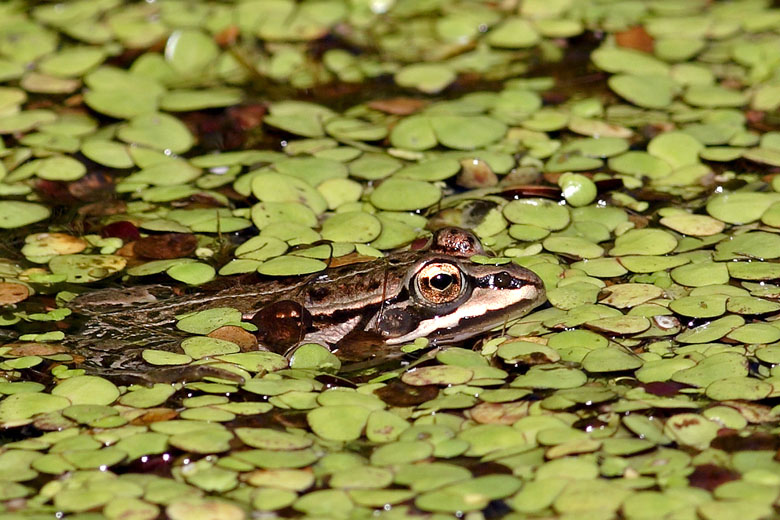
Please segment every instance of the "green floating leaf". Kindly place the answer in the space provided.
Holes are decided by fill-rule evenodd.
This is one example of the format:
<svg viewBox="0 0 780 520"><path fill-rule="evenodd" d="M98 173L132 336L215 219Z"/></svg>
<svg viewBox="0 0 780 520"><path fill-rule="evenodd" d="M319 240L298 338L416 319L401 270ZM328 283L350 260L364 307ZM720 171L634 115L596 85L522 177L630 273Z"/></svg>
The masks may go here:
<svg viewBox="0 0 780 520"><path fill-rule="evenodd" d="M344 141L375 141L383 139L387 136L388 130L386 126L357 119L347 118L335 118L328 121L325 127L327 133L337 139Z"/></svg>
<svg viewBox="0 0 780 520"><path fill-rule="evenodd" d="M206 454L221 453L230 449L230 442L234 437L232 432L226 430L214 428L203 428L181 433L173 434L169 439L170 445L183 450L195 453Z"/></svg>
<svg viewBox="0 0 780 520"><path fill-rule="evenodd" d="M481 116L438 115L430 117L430 123L439 143L450 148L462 150L471 150L484 147L504 137L507 127L505 123L491 117Z"/></svg>
<svg viewBox="0 0 780 520"><path fill-rule="evenodd" d="M326 107L306 102L292 100L273 103L269 108L270 114L264 118L263 123L305 137L320 137L324 136L323 122L337 115Z"/></svg>
<svg viewBox="0 0 780 520"><path fill-rule="evenodd" d="M449 385L464 384L471 380L475 373L469 368L450 365L439 366L421 367L404 373L402 377L402 381L407 384L414 386L421 386L434 384Z"/></svg>
<svg viewBox="0 0 780 520"><path fill-rule="evenodd" d="M427 181L431 182L439 180L443 180L453 176L461 169L460 163L453 158L447 157L443 157L424 161L406 166L395 173L394 177L401 178Z"/></svg>
<svg viewBox="0 0 780 520"><path fill-rule="evenodd" d="M710 262L702 262L694 264L689 264L674 268L670 273L673 280L683 285L694 287L700 287L709 285L724 284L729 281L729 272L726 263Z"/></svg>
<svg viewBox="0 0 780 520"><path fill-rule="evenodd" d="M726 310L726 302L728 298L726 295L708 295L704 296L688 296L676 299L670 302L669 306L675 313L687 316L702 318L718 317L724 314Z"/></svg>
<svg viewBox="0 0 780 520"><path fill-rule="evenodd" d="M319 344L308 343L297 348L290 360L290 367L301 369L314 369L329 372L337 372L341 366L341 361L327 348Z"/></svg>
<svg viewBox="0 0 780 520"><path fill-rule="evenodd" d="M553 365L542 365L537 367L533 367L525 374L516 377L511 384L512 387L518 387L539 389L548 388L575 388L583 385L587 381L587 377L585 373L577 369L560 367Z"/></svg>
<svg viewBox="0 0 780 520"><path fill-rule="evenodd" d="M604 253L604 249L600 246L586 239L578 237L573 237L556 236L546 238L542 243L545 249L552 252L566 254L577 258L590 259L601 257Z"/></svg>
<svg viewBox="0 0 780 520"><path fill-rule="evenodd" d="M710 217L703 215L697 215L686 213L679 213L664 217L660 221L661 224L685 235L698 236L710 236L720 233L725 227L723 223Z"/></svg>
<svg viewBox="0 0 780 520"><path fill-rule="evenodd" d="M566 173L560 177L559 182L564 197L569 205L576 207L581 207L592 203L595 199L597 195L597 188L594 182L586 176L578 174Z"/></svg>
<svg viewBox="0 0 780 520"><path fill-rule="evenodd" d="M747 149L742 153L742 157L758 163L767 164L771 166L780 166L780 150L760 147Z"/></svg>
<svg viewBox="0 0 780 520"><path fill-rule="evenodd" d="M108 518L133 517L136 518L156 518L160 513L158 506L133 497L117 497L104 507L103 512Z"/></svg>
<svg viewBox="0 0 780 520"><path fill-rule="evenodd" d="M67 282L72 283L87 283L103 279L123 270L127 262L126 258L115 255L98 255L76 254L70 254L53 257L49 263L49 269L55 274L60 274L64 275Z"/></svg>
<svg viewBox="0 0 780 520"><path fill-rule="evenodd" d="M119 400L120 404L137 408L149 408L163 404L177 390L172 386L167 384L157 383L148 388L140 386L130 386L127 393L123 394Z"/></svg>
<svg viewBox="0 0 780 520"><path fill-rule="evenodd" d="M736 400L758 401L769 396L773 389L772 385L766 382L750 377L741 377L738 376L721 379L716 381L707 386L705 394L711 399L719 401Z"/></svg>
<svg viewBox="0 0 780 520"><path fill-rule="evenodd" d="M395 80L398 85L405 87L416 88L421 91L427 93L436 93L442 90L455 80L456 74L451 67L441 64L415 64L404 67L395 74Z"/></svg>
<svg viewBox="0 0 780 520"><path fill-rule="evenodd" d="M647 152L651 155L663 160L669 164L673 168L678 168L698 163L698 154L705 147L702 143L687 133L676 131L662 133L652 139L647 146Z"/></svg>
<svg viewBox="0 0 780 520"><path fill-rule="evenodd" d="M370 194L370 202L379 209L390 211L408 211L426 208L438 202L441 197L441 192L439 188L429 183L420 181L392 178L384 181Z"/></svg>
<svg viewBox="0 0 780 520"><path fill-rule="evenodd" d="M201 170L192 166L185 161L177 159L167 159L145 167L139 171L132 174L125 179L125 182L135 183L150 184L156 186L170 186L179 187L179 185L190 182L198 178L202 174Z"/></svg>
<svg viewBox="0 0 780 520"><path fill-rule="evenodd" d="M676 83L667 77L652 75L617 74L609 78L608 83L611 89L624 98L636 105L647 108L665 108L671 104L677 89Z"/></svg>
<svg viewBox="0 0 780 520"><path fill-rule="evenodd" d="M394 147L411 150L426 150L435 147L438 143L437 138L430 121L428 117L420 115L413 115L403 119L396 125L393 128L390 135L390 141Z"/></svg>
<svg viewBox="0 0 780 520"><path fill-rule="evenodd" d="M19 106L27 100L27 96L23 89L8 87L2 87L0 90L0 109L5 110L9 108Z"/></svg>
<svg viewBox="0 0 780 520"><path fill-rule="evenodd" d="M126 145L107 140L97 139L89 139L84 142L81 147L81 151L86 157L95 162L102 165L114 168L124 169L132 167L134 163L128 152Z"/></svg>
<svg viewBox="0 0 780 520"><path fill-rule="evenodd" d="M122 70L111 67L102 66L85 77L85 81L89 88L84 95L84 101L91 108L99 113L122 119L129 118L157 111L158 106L158 100L164 89L157 81L151 78L136 74L132 74Z"/></svg>
<svg viewBox="0 0 780 520"><path fill-rule="evenodd" d="M329 218L323 223L322 230L322 238L328 240L335 242L352 242L363 243L372 241L378 237L382 228L381 222L373 215L360 211L348 212L338 213Z"/></svg>
<svg viewBox="0 0 780 520"><path fill-rule="evenodd" d="M175 71L184 76L194 76L201 73L217 56L219 52L219 48L211 37L196 29L185 29L172 32L166 43L165 52L166 60Z"/></svg>
<svg viewBox="0 0 780 520"><path fill-rule="evenodd" d="M269 224L277 222L291 222L314 228L317 224L317 215L306 205L296 202L261 202L252 206L251 215L252 221L258 229L262 230ZM253 245L248 247L245 243L239 246L243 255L246 250L253 248L255 237L249 240ZM264 249L272 246L263 246L258 243L258 249ZM285 251L280 253L268 256L277 256ZM276 244L272 249L276 247L281 247ZM267 236L264 240L268 240Z"/></svg>
<svg viewBox="0 0 780 520"><path fill-rule="evenodd" d="M19 113L4 116L0 118L0 134L9 134L26 132L35 128L43 124L50 123L56 120L57 116L49 110L38 109L36 110L26 110Z"/></svg>
<svg viewBox="0 0 780 520"><path fill-rule="evenodd" d="M205 335L225 325L230 325L240 323L242 318L242 313L235 309L227 307L221 307L219 308L209 309L189 314L183 317L177 322L176 327L181 330L194 334L200 334Z"/></svg>
<svg viewBox="0 0 780 520"><path fill-rule="evenodd" d="M558 204L550 200L535 198L529 198L511 201L503 208L503 215L511 222L519 224L533 225L550 230L557 230L565 228L569 223L571 219L570 213L567 207Z"/></svg>
<svg viewBox="0 0 780 520"><path fill-rule="evenodd" d="M210 88L212 89L196 90L184 89L169 91L160 98L160 107L164 110L172 112L202 110L211 108L232 106L241 102L244 96L243 92L239 89L227 88Z"/></svg>
<svg viewBox="0 0 780 520"><path fill-rule="evenodd" d="M17 393L4 398L0 403L0 423L6 427L10 427L18 425L27 424L34 415L61 410L71 405L71 402L66 397L42 393Z"/></svg>
<svg viewBox="0 0 780 520"><path fill-rule="evenodd" d="M166 272L172 279L192 285L199 285L207 282L211 280L215 277L216 273L215 269L210 265L198 262L191 263L181 263L171 266Z"/></svg>
<svg viewBox="0 0 780 520"><path fill-rule="evenodd" d="M641 177L647 177L651 179L657 179L664 178L672 172L672 168L669 163L662 159L655 157L644 151L629 151L622 154L610 158L608 164L610 168L621 173Z"/></svg>
<svg viewBox="0 0 780 520"><path fill-rule="evenodd" d="M641 367L643 363L641 358L618 348L603 348L594 350L587 354L582 362L582 366L586 371L594 373L633 370Z"/></svg>
<svg viewBox="0 0 780 520"><path fill-rule="evenodd" d="M267 428L252 428L244 427L242 428L237 428L233 431L239 439L250 447L271 450L281 450L286 451L307 448L313 444L313 440L308 437L279 431Z"/></svg>
<svg viewBox="0 0 780 520"><path fill-rule="evenodd" d="M274 169L278 172L285 175L298 178L315 187L328 180L347 177L347 169L341 162L331 159L312 157L295 157L281 160L274 163Z"/></svg>
<svg viewBox="0 0 780 520"><path fill-rule="evenodd" d="M664 432L668 437L685 446L691 446L701 450L706 449L712 440L714 440L720 427L717 423L708 420L701 415L689 413L677 414L667 419Z"/></svg>
<svg viewBox="0 0 780 520"><path fill-rule="evenodd" d="M472 511L484 509L490 501L507 497L515 493L522 485L520 480L510 475L486 475L462 482L451 484L440 489L421 494L415 500L415 505L424 511L445 512Z"/></svg>
<svg viewBox="0 0 780 520"><path fill-rule="evenodd" d="M706 205L707 211L711 216L726 223L733 224L746 224L758 220L769 207L776 202L780 201L780 194L776 193L741 192L735 192L716 195L709 200Z"/></svg>
<svg viewBox="0 0 780 520"><path fill-rule="evenodd" d="M737 107L745 105L749 100L749 93L724 87L717 85L691 85L686 92L683 99L688 103L695 106L710 107Z"/></svg>
<svg viewBox="0 0 780 520"><path fill-rule="evenodd" d="M333 441L351 441L359 438L369 416L370 409L355 405L334 405L316 408L307 414L307 420L313 432L323 439Z"/></svg>
<svg viewBox="0 0 780 520"><path fill-rule="evenodd" d="M673 235L662 230L646 228L642 229L629 230L615 239L615 246L608 252L611 256L634 255L662 255L673 251L677 244L677 240Z"/></svg>
<svg viewBox="0 0 780 520"><path fill-rule="evenodd" d="M691 385L698 387L706 387L716 381L732 377L743 377L748 375L746 359L739 354L730 352L721 352L709 356L701 360L693 367L676 372L672 377L674 381Z"/></svg>
<svg viewBox="0 0 780 520"><path fill-rule="evenodd" d="M26 202L6 200L0 201L0 228L7 229L22 227L48 218L50 214L49 208L39 204Z"/></svg>
<svg viewBox="0 0 780 520"><path fill-rule="evenodd" d="M103 491L91 489L66 489L55 495L54 500L54 505L60 510L71 512L83 512L104 506L114 498L114 494L110 491Z"/></svg>
<svg viewBox="0 0 780 520"><path fill-rule="evenodd" d="M370 458L371 463L378 466L391 466L411 463L425 459L431 456L435 447L429 442L418 440L410 440L408 441L398 441L386 444L375 448Z"/></svg>
<svg viewBox="0 0 780 520"><path fill-rule="evenodd" d="M299 178L288 175L268 172L260 174L254 177L251 184L252 193L262 202L300 202L309 207L314 213L319 215L327 209L327 203L320 193L310 184Z"/></svg>
<svg viewBox="0 0 780 520"><path fill-rule="evenodd" d="M39 160L37 164L36 175L40 178L55 181L62 181L67 182L76 180L84 176L87 171L86 167L79 161L67 156L55 156Z"/></svg>
<svg viewBox="0 0 780 520"><path fill-rule="evenodd" d="M195 337L186 339L182 342L181 347L185 354L194 359L200 359L214 356L239 352L240 350L239 346L233 342L207 337Z"/></svg>
<svg viewBox="0 0 780 520"><path fill-rule="evenodd" d="M175 352L170 352L163 350L149 349L149 348L140 353L143 360L152 365L156 365L160 366L165 365L186 365L192 362L192 358L184 354L178 354Z"/></svg>
<svg viewBox="0 0 780 520"><path fill-rule="evenodd" d="M290 276L314 273L321 271L327 268L327 264L319 260L292 255L283 255L263 262L257 269L258 273L269 276Z"/></svg>
<svg viewBox="0 0 780 520"><path fill-rule="evenodd" d="M603 45L592 53L591 58L598 67L608 72L617 73L622 72L640 74L655 74L664 75L668 74L669 69L669 65L649 54L637 50L615 46L611 46Z"/></svg>
<svg viewBox="0 0 780 520"><path fill-rule="evenodd" d="M119 397L119 389L112 383L106 379L100 377L83 375L72 377L65 380L60 383L51 391L52 395L65 397L73 404L110 405Z"/></svg>
<svg viewBox="0 0 780 520"><path fill-rule="evenodd" d="M539 35L531 22L519 17L507 17L500 26L491 30L488 34L488 42L495 47L508 48L512 49L530 47L536 44L540 39Z"/></svg>
<svg viewBox="0 0 780 520"><path fill-rule="evenodd" d="M187 127L175 117L162 113L150 113L133 117L127 124L119 128L117 135L121 140L129 143L142 145L162 151L168 150L174 153L184 153L194 145L194 138Z"/></svg>
<svg viewBox="0 0 780 520"><path fill-rule="evenodd" d="M48 56L39 62L38 68L42 73L60 77L79 77L102 63L106 56L105 50L99 48L84 46L77 46L64 49L55 54Z"/></svg>

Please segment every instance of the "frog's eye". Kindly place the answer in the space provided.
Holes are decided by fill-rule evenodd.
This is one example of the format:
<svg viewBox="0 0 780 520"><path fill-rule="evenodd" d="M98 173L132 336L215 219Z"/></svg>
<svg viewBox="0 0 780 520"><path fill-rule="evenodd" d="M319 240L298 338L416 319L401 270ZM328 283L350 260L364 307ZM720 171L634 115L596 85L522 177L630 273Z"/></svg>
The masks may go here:
<svg viewBox="0 0 780 520"><path fill-rule="evenodd" d="M462 274L460 270L456 265L450 263L436 262L425 265L416 276L415 284L417 292L420 296L430 303L437 304L453 302L461 293L463 282Z"/></svg>

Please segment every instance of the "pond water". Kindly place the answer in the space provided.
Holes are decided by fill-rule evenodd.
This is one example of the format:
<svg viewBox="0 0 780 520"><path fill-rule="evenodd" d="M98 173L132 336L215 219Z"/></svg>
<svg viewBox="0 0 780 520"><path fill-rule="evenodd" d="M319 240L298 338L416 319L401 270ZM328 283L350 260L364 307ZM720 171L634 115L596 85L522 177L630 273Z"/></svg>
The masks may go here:
<svg viewBox="0 0 780 520"><path fill-rule="evenodd" d="M244 0L235 2L83 0L57 4L18 0L0 7L0 520L44 518L401 518L776 519L780 488L780 370L780 7L767 0L646 0ZM423 338L390 347L374 337L344 348L294 340L313 308L287 307L251 316L266 292L280 294L338 266L368 287L370 267L421 248L436 230L449 226L470 229L486 251L464 261L472 268L513 263L533 271L545 285L547 302L457 346ZM321 297L329 304L346 299L336 291ZM158 299L169 303L165 312L147 306ZM243 290L240 301L216 296Z"/></svg>

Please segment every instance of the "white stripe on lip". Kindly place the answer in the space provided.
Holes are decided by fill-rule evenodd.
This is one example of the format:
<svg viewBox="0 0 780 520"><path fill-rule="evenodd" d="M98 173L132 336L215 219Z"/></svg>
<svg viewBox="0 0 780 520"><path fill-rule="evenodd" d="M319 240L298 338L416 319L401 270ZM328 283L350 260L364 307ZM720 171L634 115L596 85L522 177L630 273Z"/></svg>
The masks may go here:
<svg viewBox="0 0 780 520"><path fill-rule="evenodd" d="M499 298L495 289L475 288L468 301L449 314L442 316L438 316L421 321L416 329L402 336L386 339L384 343L391 345L408 342L420 337L425 337L438 330L455 328L462 320L482 316L495 312L497 320L490 327L505 321L508 317L506 312L513 306L525 301L529 303L535 301L539 293L538 289L534 286L529 284L519 289L501 289ZM475 331L463 330L463 335L455 337L454 340L464 339L482 331L482 329ZM490 326L483 329L488 330Z"/></svg>

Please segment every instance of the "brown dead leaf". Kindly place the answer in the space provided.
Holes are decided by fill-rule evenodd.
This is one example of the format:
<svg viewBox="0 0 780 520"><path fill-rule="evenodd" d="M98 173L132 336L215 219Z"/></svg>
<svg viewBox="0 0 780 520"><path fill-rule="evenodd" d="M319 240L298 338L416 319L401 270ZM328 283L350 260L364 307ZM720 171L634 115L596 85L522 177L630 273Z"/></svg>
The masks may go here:
<svg viewBox="0 0 780 520"><path fill-rule="evenodd" d="M487 424L505 424L510 425L522 418L527 416L531 403L527 401L518 401L520 402L500 403L493 403L483 402L472 408L469 412L470 417L478 423Z"/></svg>
<svg viewBox="0 0 780 520"><path fill-rule="evenodd" d="M243 106L231 107L227 112L228 116L234 121L239 129L246 131L260 126L267 112L267 108L264 104L257 104L241 105Z"/></svg>
<svg viewBox="0 0 780 520"><path fill-rule="evenodd" d="M615 40L618 46L626 48L629 48L648 53L652 53L654 46L654 38L641 26L635 26L631 28L620 32L615 33Z"/></svg>
<svg viewBox="0 0 780 520"><path fill-rule="evenodd" d="M37 429L41 431L59 431L76 426L76 423L58 413L43 413L35 416L32 425Z"/></svg>
<svg viewBox="0 0 780 520"><path fill-rule="evenodd" d="M724 401L720 404L736 409L749 423L753 424L770 423L776 421L777 419L776 413L772 411L772 407L755 402L733 401Z"/></svg>
<svg viewBox="0 0 780 520"><path fill-rule="evenodd" d="M219 46L224 47L230 46L235 44L240 33L240 29L238 25L233 24L229 25L215 35L215 41Z"/></svg>
<svg viewBox="0 0 780 520"><path fill-rule="evenodd" d="M135 252L135 242L129 242L124 245L114 253L120 256L130 259L136 259L138 255ZM143 261L139 261L135 263L143 263Z"/></svg>
<svg viewBox="0 0 780 520"><path fill-rule="evenodd" d="M82 201L88 201L92 202L106 199L110 194L114 192L115 186L112 178L105 174L97 172L89 172L81 178L68 184L68 191L74 197Z"/></svg>
<svg viewBox="0 0 780 520"><path fill-rule="evenodd" d="M371 262L376 260L376 257L368 256L357 253L352 253L336 258L331 258L328 263L328 267L330 268L361 263Z"/></svg>
<svg viewBox="0 0 780 520"><path fill-rule="evenodd" d="M18 356L30 356L34 355L41 356L45 356L69 352L69 349L59 344L53 343L48 344L31 342L29 343L16 343L4 345L13 347L5 355Z"/></svg>
<svg viewBox="0 0 780 520"><path fill-rule="evenodd" d="M414 386L408 385L399 380L393 380L383 387L378 389L374 392L380 399L390 406L403 407L414 406L433 399L438 395L439 391L438 387L434 385L420 386Z"/></svg>
<svg viewBox="0 0 780 520"><path fill-rule="evenodd" d="M649 225L649 218L645 216L641 215L629 214L629 220L635 224L635 229L643 229Z"/></svg>
<svg viewBox="0 0 780 520"><path fill-rule="evenodd" d="M253 351L258 350L258 340L253 334L239 326L229 325L222 326L208 334L208 337L232 342L238 345L242 352Z"/></svg>
<svg viewBox="0 0 780 520"><path fill-rule="evenodd" d="M134 223L127 221L117 221L104 226L100 233L103 238L110 238L108 237L120 238L125 242L139 239L141 235L139 229Z"/></svg>
<svg viewBox="0 0 780 520"><path fill-rule="evenodd" d="M178 414L175 410L168 408L160 407L162 408L152 408L148 409L141 415L135 417L128 423L132 425L144 426L152 423L170 420L176 418Z"/></svg>
<svg viewBox="0 0 780 520"><path fill-rule="evenodd" d="M152 259L172 259L185 257L193 253L197 247L197 238L194 234L180 233L168 233L166 234L149 236L141 238L134 243L134 252L139 256Z"/></svg>
<svg viewBox="0 0 780 520"><path fill-rule="evenodd" d="M82 106L84 102L83 94L75 94L65 99L63 104L68 107L73 107ZM72 91L79 87L81 82L77 80L74 80L68 83L68 91Z"/></svg>
<svg viewBox="0 0 780 520"><path fill-rule="evenodd" d="M124 213L127 213L127 205L124 201L118 200L107 200L90 203L80 207L78 210L79 215L86 216L106 216Z"/></svg>
<svg viewBox="0 0 780 520"><path fill-rule="evenodd" d="M68 189L67 183L60 181L54 181L43 179L36 179L34 182L34 188L37 194L43 201L59 205L68 205L78 203L77 199L71 195Z"/></svg>
<svg viewBox="0 0 780 520"><path fill-rule="evenodd" d="M55 254L61 255L76 254L85 250L88 245L87 241L79 237L63 233L38 233L28 237L28 241L32 241L48 248Z"/></svg>
<svg viewBox="0 0 780 520"><path fill-rule="evenodd" d="M368 103L369 107L382 112L398 115L409 115L417 112L427 105L427 101L419 99L402 97L392 98L372 101Z"/></svg>
<svg viewBox="0 0 780 520"><path fill-rule="evenodd" d="M465 188L472 189L476 189L494 186L498 184L498 177L486 162L479 159L466 158L460 161L462 169L457 178L457 184Z"/></svg>
<svg viewBox="0 0 780 520"><path fill-rule="evenodd" d="M0 282L0 305L9 305L21 302L29 297L29 291L28 287L22 284L7 282Z"/></svg>

